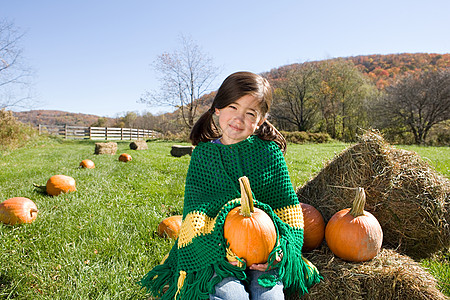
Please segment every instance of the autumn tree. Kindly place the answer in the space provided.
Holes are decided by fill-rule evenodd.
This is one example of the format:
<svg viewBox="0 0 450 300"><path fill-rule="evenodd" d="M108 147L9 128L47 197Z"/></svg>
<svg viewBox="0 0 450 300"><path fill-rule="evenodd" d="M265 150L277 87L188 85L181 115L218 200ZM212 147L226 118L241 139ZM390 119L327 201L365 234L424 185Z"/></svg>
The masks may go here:
<svg viewBox="0 0 450 300"><path fill-rule="evenodd" d="M416 144L424 144L431 128L437 124L450 119L450 68L446 69L434 70L422 72L418 74L410 74L400 79L393 85L386 88L386 93L377 104L374 111L377 113L378 126L382 128L405 127L412 133Z"/></svg>
<svg viewBox="0 0 450 300"><path fill-rule="evenodd" d="M309 131L313 126L315 122L315 117L317 114L315 98L314 92L318 81L318 70L314 63L305 63L299 65L292 69L288 70L284 78L275 84L274 103L271 112L272 117L280 124L289 124L292 126L282 126L287 128L282 128L285 129L292 127L298 131Z"/></svg>
<svg viewBox="0 0 450 300"><path fill-rule="evenodd" d="M25 66L22 54L22 49L20 45L20 41L24 34L19 31L14 25L13 23L6 20L0 20L0 108L28 107L32 101L32 98L29 92L30 84L32 73L29 68Z"/></svg>
<svg viewBox="0 0 450 300"><path fill-rule="evenodd" d="M170 106L179 109L184 124L189 128L193 126L197 113L198 103L197 99L207 92L211 84L218 75L218 68L214 67L212 59L202 51L200 47L190 38L181 35L181 48L171 53L164 53L158 56L155 62L155 68L160 75L161 88L160 92L149 91L141 98L141 102L145 103L152 106Z"/></svg>
<svg viewBox="0 0 450 300"><path fill-rule="evenodd" d="M94 127L106 127L107 125L108 120L104 117L99 117L96 122L93 123L89 126Z"/></svg>
<svg viewBox="0 0 450 300"><path fill-rule="evenodd" d="M136 112L127 112L124 116L120 118L121 122L123 122L124 126L125 127L130 128L134 128L137 126L135 125L138 118L138 116Z"/></svg>
<svg viewBox="0 0 450 300"><path fill-rule="evenodd" d="M355 140L358 127L365 127L367 123L367 118L365 112L365 102L374 89L374 86L370 84L366 78L351 62L340 59L324 61L320 64L320 78L317 84L316 96L318 107L322 117L323 126L326 132L333 138L342 139L348 141Z"/></svg>

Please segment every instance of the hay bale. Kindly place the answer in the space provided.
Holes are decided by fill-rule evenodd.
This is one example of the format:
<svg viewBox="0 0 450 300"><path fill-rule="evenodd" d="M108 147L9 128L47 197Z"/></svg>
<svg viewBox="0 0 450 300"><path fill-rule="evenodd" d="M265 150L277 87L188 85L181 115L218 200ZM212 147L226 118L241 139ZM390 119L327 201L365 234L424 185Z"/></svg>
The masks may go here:
<svg viewBox="0 0 450 300"><path fill-rule="evenodd" d="M142 140L137 140L130 143L130 149L135 150L146 150L148 149L148 145L147 145L146 141Z"/></svg>
<svg viewBox="0 0 450 300"><path fill-rule="evenodd" d="M180 157L186 155L191 155L193 150L196 147L192 146L187 146L177 145L173 145L170 154L175 157Z"/></svg>
<svg viewBox="0 0 450 300"><path fill-rule="evenodd" d="M437 280L430 274L418 263L409 257L400 254L392 250L384 249L373 259L369 261L361 263L353 263L342 260L333 255L327 246L323 245L321 248L310 253L307 257L319 270L324 279L309 289L309 293L304 295L300 299L297 294L286 296L286 299L292 300L301 299L319 299L323 300L332 299L384 299L388 300L397 299L401 300L406 299L410 300L417 299L441 300L448 299L437 287Z"/></svg>
<svg viewBox="0 0 450 300"><path fill-rule="evenodd" d="M360 139L358 143L346 149L326 164L318 174L303 186L296 191L300 201L315 206L321 213L327 222L335 212L351 206L355 191L347 188L363 187L366 192L366 210L372 213L379 221L384 233L383 246L396 249L414 258L424 258L450 246L450 209L449 205L450 183L448 179L440 175L414 152L397 149L387 144L381 136L373 132L367 132Z"/></svg>
<svg viewBox="0 0 450 300"><path fill-rule="evenodd" d="M117 148L117 143L115 142L108 142L106 143L95 143L95 154L109 154L113 155L116 154Z"/></svg>

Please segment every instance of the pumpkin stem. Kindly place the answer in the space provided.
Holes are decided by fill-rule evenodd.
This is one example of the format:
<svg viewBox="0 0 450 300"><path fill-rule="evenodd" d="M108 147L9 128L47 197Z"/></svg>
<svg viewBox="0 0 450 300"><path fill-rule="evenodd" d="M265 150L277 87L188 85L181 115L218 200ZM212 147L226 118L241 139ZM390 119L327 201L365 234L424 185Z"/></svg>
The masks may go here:
<svg viewBox="0 0 450 300"><path fill-rule="evenodd" d="M239 178L239 180L241 191L241 214L245 217L251 217L251 215L254 211L253 197L248 178L245 176Z"/></svg>
<svg viewBox="0 0 450 300"><path fill-rule="evenodd" d="M366 195L363 187L358 187L356 193L355 199L354 199L352 207L350 211L350 214L355 218L359 216L364 215L364 209L366 201Z"/></svg>
<svg viewBox="0 0 450 300"><path fill-rule="evenodd" d="M35 183L33 183L33 186L41 190L42 191L46 191L46 185L39 185Z"/></svg>
<svg viewBox="0 0 450 300"><path fill-rule="evenodd" d="M39 211L35 208L31 208L30 211L30 215L32 218L33 214L37 214L38 212Z"/></svg>

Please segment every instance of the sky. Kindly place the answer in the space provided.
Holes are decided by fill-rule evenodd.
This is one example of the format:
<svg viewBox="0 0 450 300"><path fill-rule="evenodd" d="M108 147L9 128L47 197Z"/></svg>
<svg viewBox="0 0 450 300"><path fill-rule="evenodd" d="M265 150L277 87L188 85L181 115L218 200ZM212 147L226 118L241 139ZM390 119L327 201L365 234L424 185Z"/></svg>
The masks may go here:
<svg viewBox="0 0 450 300"><path fill-rule="evenodd" d="M158 56L166 52L170 53L181 48L180 35L188 36L200 47L202 52L213 59L213 64L220 71L216 81L209 87L211 91L218 89L222 81L231 73L244 70L260 73L288 64L342 57L377 54L416 53L450 53L450 0L380 0L376 1L346 0L337 1L303 0L229 0L223 1L201 0L129 0L125 1L109 0L0 0L0 18L14 23L15 27L25 34L20 42L23 52L23 59L35 74L32 79L34 105L28 109L45 109L90 114L107 117L123 116L128 112L157 114L170 111L170 107L150 107L138 101L148 91L158 91L163 88L159 79L160 75L153 65Z"/></svg>

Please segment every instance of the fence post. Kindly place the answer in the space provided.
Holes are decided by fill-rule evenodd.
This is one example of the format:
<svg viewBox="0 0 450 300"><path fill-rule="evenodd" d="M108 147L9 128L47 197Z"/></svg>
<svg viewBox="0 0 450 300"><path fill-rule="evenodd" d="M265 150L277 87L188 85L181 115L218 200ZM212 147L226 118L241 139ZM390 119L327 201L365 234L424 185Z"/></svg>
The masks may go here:
<svg viewBox="0 0 450 300"><path fill-rule="evenodd" d="M66 140L67 138L67 124L65 124L64 127L64 134Z"/></svg>
<svg viewBox="0 0 450 300"><path fill-rule="evenodd" d="M108 127L105 127L105 140L108 140Z"/></svg>

